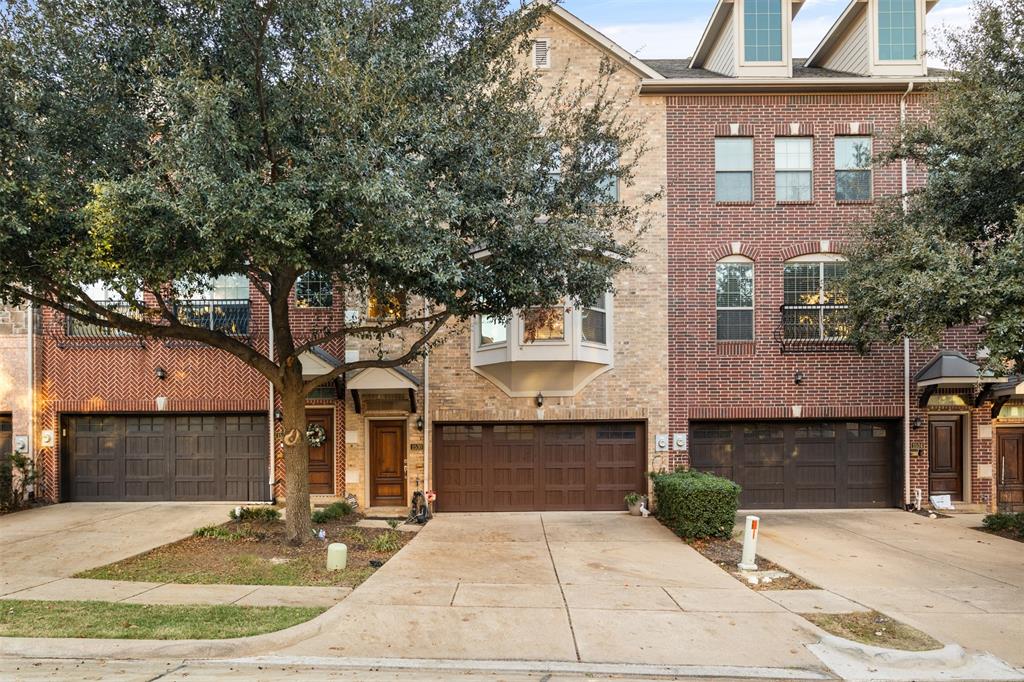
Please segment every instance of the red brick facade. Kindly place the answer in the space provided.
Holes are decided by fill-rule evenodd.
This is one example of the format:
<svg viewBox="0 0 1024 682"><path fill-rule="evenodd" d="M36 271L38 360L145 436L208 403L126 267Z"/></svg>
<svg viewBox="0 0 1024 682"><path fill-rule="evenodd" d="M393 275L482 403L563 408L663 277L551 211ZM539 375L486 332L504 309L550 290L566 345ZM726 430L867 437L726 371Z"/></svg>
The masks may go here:
<svg viewBox="0 0 1024 682"><path fill-rule="evenodd" d="M675 433L687 433L691 420L728 420L902 418L904 414L904 355L901 347L874 346L866 356L841 346L783 352L778 339L783 299L783 266L788 259L818 253L841 254L871 214L874 202L838 202L835 197L834 138L854 133L873 136L875 153L883 152L901 122L901 93L875 94L811 94L685 95L668 97L667 110L669 301L669 384L671 429ZM732 254L751 259L754 269L754 341L716 341L716 262ZM715 202L715 137L734 135L754 138L753 202ZM775 137L795 134L813 138L813 200L796 203L775 201ZM970 502L988 506L993 498L993 442L979 434L979 427L990 423L990 405L970 411L965 428L970 431ZM909 487L928 494L927 411L917 408L919 392L911 383L911 419L920 415L925 425L910 432ZM894 164L873 169L873 199L899 194L902 187L902 166ZM968 331L950 332L942 348L962 351L972 359L977 349L977 337ZM933 357L936 349L914 347L911 357L911 377ZM914 94L905 99L908 118L922 117L928 97ZM910 189L924 181L922 170L910 166L907 179ZM674 466L689 466L688 452L676 451L671 459Z"/></svg>

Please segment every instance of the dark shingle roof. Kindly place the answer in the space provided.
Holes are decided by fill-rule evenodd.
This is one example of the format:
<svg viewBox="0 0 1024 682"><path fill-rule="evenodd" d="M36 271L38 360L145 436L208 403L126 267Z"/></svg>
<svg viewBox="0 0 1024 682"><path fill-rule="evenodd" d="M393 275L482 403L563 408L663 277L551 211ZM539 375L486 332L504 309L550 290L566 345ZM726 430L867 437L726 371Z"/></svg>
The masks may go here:
<svg viewBox="0 0 1024 682"><path fill-rule="evenodd" d="M660 59L642 60L648 65L666 78L675 79L723 78L728 77L705 69L689 69L690 58L684 59ZM859 74L838 71L817 67L805 67L806 58L793 58L793 78L872 78ZM928 77L942 77L948 75L947 71L943 69L928 68Z"/></svg>

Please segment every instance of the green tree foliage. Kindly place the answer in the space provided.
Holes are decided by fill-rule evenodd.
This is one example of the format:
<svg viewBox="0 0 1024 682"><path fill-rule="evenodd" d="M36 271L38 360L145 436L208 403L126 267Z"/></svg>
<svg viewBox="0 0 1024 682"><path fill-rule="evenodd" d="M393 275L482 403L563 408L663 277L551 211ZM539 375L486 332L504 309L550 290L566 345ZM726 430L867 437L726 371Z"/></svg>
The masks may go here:
<svg viewBox="0 0 1024 682"><path fill-rule="evenodd" d="M544 4L510 11L505 0L14 0L0 14L0 300L50 306L71 319L151 338L200 342L232 354L268 377L281 397L284 415L289 534L299 543L310 535L304 395L350 369L404 365L440 341L445 326L481 313L506 319L515 308L597 300L633 254L646 219L646 201L629 206L604 200L608 177L629 185L642 147L639 123L629 119L612 86L610 65L590 83L561 82L544 90L523 62ZM178 315L177 301L227 274L245 274L272 310L275 351ZM329 322L303 337L293 332L288 297L300 275L311 272L327 275L344 298L415 301L390 319ZM377 356L344 365L320 377L303 379L298 358L306 350L348 338L379 340ZM84 284L104 282L125 302L116 307L91 299ZM399 352L392 349L396 334L406 341Z"/></svg>
<svg viewBox="0 0 1024 682"><path fill-rule="evenodd" d="M949 33L942 56L951 69L950 80L939 87L931 102L935 108L929 121L905 126L899 141L884 160L924 164L928 171L927 184L920 190L882 206L866 229L851 261L848 284L856 340L864 344L877 340L896 341L904 336L935 343L947 327L977 324L991 353L992 367L1000 371L1024 371L1024 0L977 0L973 8L976 20L968 31Z"/></svg>

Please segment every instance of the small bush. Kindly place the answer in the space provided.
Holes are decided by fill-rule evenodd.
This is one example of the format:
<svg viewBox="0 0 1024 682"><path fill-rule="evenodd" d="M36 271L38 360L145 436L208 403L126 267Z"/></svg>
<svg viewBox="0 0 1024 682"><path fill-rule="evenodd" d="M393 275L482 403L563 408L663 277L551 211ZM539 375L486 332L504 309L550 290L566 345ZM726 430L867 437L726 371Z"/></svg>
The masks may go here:
<svg viewBox="0 0 1024 682"><path fill-rule="evenodd" d="M400 547L400 534L396 531L392 530L388 530L373 538L370 544L370 549L375 552L384 553L397 551Z"/></svg>
<svg viewBox="0 0 1024 682"><path fill-rule="evenodd" d="M353 512L351 505L343 501L338 501L322 509L318 509L313 512L312 517L313 523L319 524L338 519L349 515Z"/></svg>
<svg viewBox="0 0 1024 682"><path fill-rule="evenodd" d="M991 531L1015 531L1019 536L1024 537L1024 511L1017 513L997 513L986 516L983 520L983 524L985 528Z"/></svg>
<svg viewBox="0 0 1024 682"><path fill-rule="evenodd" d="M280 520L281 516L280 511L275 508L267 506L259 506L257 507L241 507L236 509L232 509L228 516L233 520L238 521L275 521Z"/></svg>
<svg viewBox="0 0 1024 682"><path fill-rule="evenodd" d="M27 489L37 478L31 460L28 456L18 453L6 455L0 454L0 511L15 511L25 505Z"/></svg>
<svg viewBox="0 0 1024 682"><path fill-rule="evenodd" d="M653 477L655 497L657 503L656 516L668 527L683 538L705 538L710 537L731 538L741 487L730 480L710 474L687 470L670 474L664 474Z"/></svg>
<svg viewBox="0 0 1024 682"><path fill-rule="evenodd" d="M244 531L240 532L231 531L222 526L204 526L194 530L193 537L202 538L208 538L228 540L238 540L249 536L249 533Z"/></svg>

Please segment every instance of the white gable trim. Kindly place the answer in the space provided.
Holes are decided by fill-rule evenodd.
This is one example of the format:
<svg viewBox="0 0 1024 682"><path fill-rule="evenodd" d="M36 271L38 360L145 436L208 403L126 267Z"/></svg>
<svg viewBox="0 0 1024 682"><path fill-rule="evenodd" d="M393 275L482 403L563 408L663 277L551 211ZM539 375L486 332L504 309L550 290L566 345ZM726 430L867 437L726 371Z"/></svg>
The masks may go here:
<svg viewBox="0 0 1024 682"><path fill-rule="evenodd" d="M356 390L375 391L417 389L418 387L414 382L399 372L391 368L370 367L365 369L346 381L346 388L350 390Z"/></svg>

